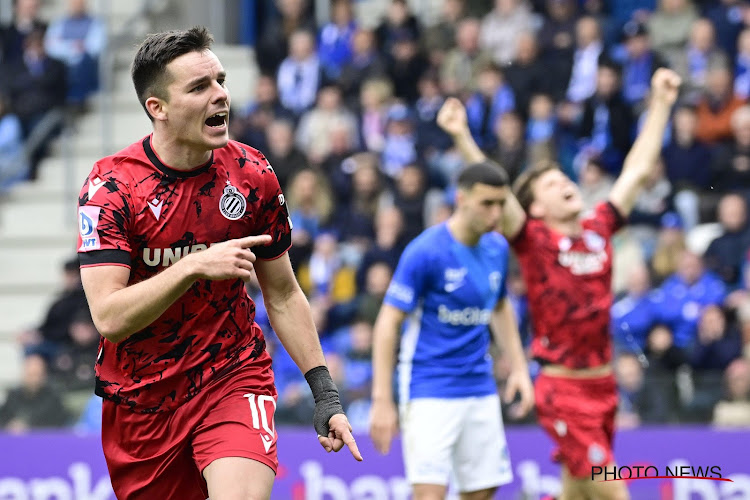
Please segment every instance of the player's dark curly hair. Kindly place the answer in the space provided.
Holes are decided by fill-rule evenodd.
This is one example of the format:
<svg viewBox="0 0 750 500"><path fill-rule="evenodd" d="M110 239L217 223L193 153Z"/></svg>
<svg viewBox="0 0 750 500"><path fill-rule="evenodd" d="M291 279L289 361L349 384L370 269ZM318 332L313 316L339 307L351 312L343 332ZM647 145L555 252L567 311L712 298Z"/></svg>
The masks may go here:
<svg viewBox="0 0 750 500"><path fill-rule="evenodd" d="M152 122L154 119L147 110L145 103L151 95L167 101L168 97L167 87L171 81L171 76L166 68L168 64L179 56L192 52L202 52L209 49L213 41L213 37L205 27L198 26L185 30L176 30L148 35L139 48L134 59L131 74L135 89L140 102Z"/></svg>
<svg viewBox="0 0 750 500"><path fill-rule="evenodd" d="M471 189L476 183L484 184L496 187L501 187L509 185L509 178L505 170L498 164L490 160L487 160L469 165L460 172L457 181L458 187L465 189Z"/></svg>

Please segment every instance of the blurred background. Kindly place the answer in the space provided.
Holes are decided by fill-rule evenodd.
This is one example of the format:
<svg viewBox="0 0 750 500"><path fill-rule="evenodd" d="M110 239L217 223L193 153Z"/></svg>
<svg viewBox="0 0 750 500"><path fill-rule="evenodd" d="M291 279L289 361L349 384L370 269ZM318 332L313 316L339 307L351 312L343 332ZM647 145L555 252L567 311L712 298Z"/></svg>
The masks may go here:
<svg viewBox="0 0 750 500"><path fill-rule="evenodd" d="M93 163L150 133L150 125L134 93L128 69L137 46L148 32L204 24L213 32L232 96L230 135L264 152L277 172L295 223L290 258L312 306L328 362L356 431L367 429L371 367L372 325L400 252L422 229L445 219L451 213L455 179L463 164L449 137L436 126L435 116L446 96L457 96L466 104L472 135L483 150L506 168L512 179L535 162L553 160L581 187L587 208L605 199L641 124L653 70L668 65L682 75L684 86L663 141L663 152L626 228L616 236L612 326L621 399L617 422L623 430L649 425L750 428L750 230L747 219L750 179L750 2L729 0L187 0L0 0L0 429L14 435L36 429L63 428L99 432L99 400L92 396L94 360L99 336L87 311L76 262L76 196ZM247 289L258 304L257 320L269 340L279 392L277 423L309 425L313 404L307 385L269 326L257 283ZM515 265L507 283L525 341L531 336L524 281ZM512 404L505 408L506 426L534 423L534 415L518 420ZM509 367L498 355L495 369L501 385Z"/></svg>

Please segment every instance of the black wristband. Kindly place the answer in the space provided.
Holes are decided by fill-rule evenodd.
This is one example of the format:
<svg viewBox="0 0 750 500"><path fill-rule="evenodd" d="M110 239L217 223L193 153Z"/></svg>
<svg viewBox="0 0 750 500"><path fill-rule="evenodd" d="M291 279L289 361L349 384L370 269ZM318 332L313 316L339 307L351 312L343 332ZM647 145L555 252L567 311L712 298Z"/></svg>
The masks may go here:
<svg viewBox="0 0 750 500"><path fill-rule="evenodd" d="M305 373L305 377L311 389L315 403L315 408L313 418L313 425L318 435L323 436L328 436L329 430L328 422L333 415L344 413L343 408L340 401L338 389L332 379L326 366L318 366Z"/></svg>

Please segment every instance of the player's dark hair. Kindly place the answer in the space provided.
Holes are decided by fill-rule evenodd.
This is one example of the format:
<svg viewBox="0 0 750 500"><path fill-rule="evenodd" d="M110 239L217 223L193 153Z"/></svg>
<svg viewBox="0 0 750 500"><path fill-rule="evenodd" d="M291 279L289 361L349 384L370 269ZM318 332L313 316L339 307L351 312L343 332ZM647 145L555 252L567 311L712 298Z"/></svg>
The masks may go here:
<svg viewBox="0 0 750 500"><path fill-rule="evenodd" d="M139 100L150 119L154 121L147 109L145 103L151 95L167 101L168 97L167 87L170 82L170 76L166 68L168 64L179 56L192 52L202 52L209 49L213 41L213 37L204 26L196 26L187 30L175 30L148 35L139 48L135 56L131 72L133 82Z"/></svg>
<svg viewBox="0 0 750 500"><path fill-rule="evenodd" d="M459 188L470 189L476 184L484 184L496 187L503 187L509 185L509 177L503 168L496 163L490 160L486 160L468 166L462 170L458 177L457 184Z"/></svg>
<svg viewBox="0 0 750 500"><path fill-rule="evenodd" d="M559 166L554 162L548 161L544 161L537 164L533 167L521 173L513 185L513 190L516 197L523 209L528 213L530 206L534 200L533 187L536 181L545 173L552 170L560 170Z"/></svg>

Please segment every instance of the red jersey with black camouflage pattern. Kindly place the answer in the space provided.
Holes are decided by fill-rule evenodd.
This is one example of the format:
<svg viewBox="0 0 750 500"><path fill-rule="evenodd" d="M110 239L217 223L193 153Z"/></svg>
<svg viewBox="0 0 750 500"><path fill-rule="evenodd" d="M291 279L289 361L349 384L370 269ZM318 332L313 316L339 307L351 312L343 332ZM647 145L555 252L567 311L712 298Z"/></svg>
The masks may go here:
<svg viewBox="0 0 750 500"><path fill-rule="evenodd" d="M592 214L582 220L582 233L575 237L564 236L551 229L540 220L528 218L522 230L512 243L517 255L528 290L528 297L533 330L532 355L543 363L563 365L568 368L577 369L599 366L611 361L610 309L614 298L611 290L612 272L612 250L611 237L624 224L621 215L611 203L607 202L596 206Z"/></svg>
<svg viewBox="0 0 750 500"><path fill-rule="evenodd" d="M151 135L95 164L80 193L78 250L81 266L118 265L130 268L129 285L148 279L186 255L206 249L212 244L249 235L270 234L274 239L269 245L252 249L259 259L274 259L284 254L291 244L291 231L286 204L273 169L259 151L234 141L214 151L208 163L190 171L177 171L163 164L151 147ZM243 281L237 279L219 281L199 280L152 324L118 344L101 339L96 364L96 394L141 413L169 411L191 399L207 384L242 365L242 370L267 370L270 364L262 331L254 321L255 305L246 292Z"/></svg>

